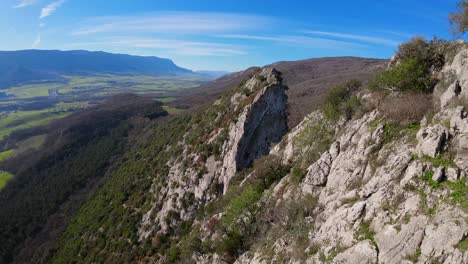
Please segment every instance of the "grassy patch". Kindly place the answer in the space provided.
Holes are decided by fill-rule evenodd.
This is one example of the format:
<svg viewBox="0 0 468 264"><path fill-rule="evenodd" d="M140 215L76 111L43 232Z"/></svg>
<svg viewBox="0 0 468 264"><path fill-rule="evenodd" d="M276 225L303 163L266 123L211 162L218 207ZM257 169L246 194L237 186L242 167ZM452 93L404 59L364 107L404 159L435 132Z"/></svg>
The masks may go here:
<svg viewBox="0 0 468 264"><path fill-rule="evenodd" d="M415 139L417 131L419 131L421 125L417 124L403 125L395 125L388 124L384 125L384 143L389 143L402 137L406 135L410 135L410 139Z"/></svg>
<svg viewBox="0 0 468 264"><path fill-rule="evenodd" d="M0 162L3 161L9 157L14 153L14 150L12 149L8 150L5 151L1 152L0 153Z"/></svg>
<svg viewBox="0 0 468 264"><path fill-rule="evenodd" d="M463 251L468 251L468 237L466 237L456 245L456 249L457 248Z"/></svg>
<svg viewBox="0 0 468 264"><path fill-rule="evenodd" d="M414 263L417 263L419 259L419 258L421 255L421 250L419 247L415 252L415 253L406 257L406 259Z"/></svg>
<svg viewBox="0 0 468 264"><path fill-rule="evenodd" d="M359 228L355 235L355 238L360 241L365 240L370 240L373 245L377 248L377 244L376 244L374 236L375 236L375 232L371 229L370 224L370 222L366 222L364 221L360 223Z"/></svg>
<svg viewBox="0 0 468 264"><path fill-rule="evenodd" d="M447 168L452 167L456 167L456 165L454 161L447 158L441 155L439 155L434 158L433 158L429 156L425 155L420 159L423 161L431 163L434 167L442 167Z"/></svg>
<svg viewBox="0 0 468 264"><path fill-rule="evenodd" d="M449 197L449 201L454 204L459 204L464 210L468 210L468 187L466 181L467 180L458 180L454 182L445 182L444 185L445 186L450 190Z"/></svg>
<svg viewBox="0 0 468 264"><path fill-rule="evenodd" d="M305 176L306 176L307 172L306 170L299 166L294 166L292 169L291 174L291 178L292 182L297 183L301 183Z"/></svg>
<svg viewBox="0 0 468 264"><path fill-rule="evenodd" d="M431 188L436 189L434 188L439 188L441 185L442 184L438 182L433 180L432 178L435 172L427 170L429 171L425 171L422 178L421 179L427 183Z"/></svg>
<svg viewBox="0 0 468 264"><path fill-rule="evenodd" d="M0 172L0 190L4 188L7 183L13 176L13 175L7 172L1 171Z"/></svg>

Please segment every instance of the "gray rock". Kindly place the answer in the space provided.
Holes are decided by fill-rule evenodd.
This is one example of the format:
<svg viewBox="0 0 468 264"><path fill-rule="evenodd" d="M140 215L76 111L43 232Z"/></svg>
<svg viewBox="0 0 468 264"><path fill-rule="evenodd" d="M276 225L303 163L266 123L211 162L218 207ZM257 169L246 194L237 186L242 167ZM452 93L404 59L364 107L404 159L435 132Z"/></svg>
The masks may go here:
<svg viewBox="0 0 468 264"><path fill-rule="evenodd" d="M460 170L457 168L449 167L446 172L447 180L452 182L458 180L460 177Z"/></svg>
<svg viewBox="0 0 468 264"><path fill-rule="evenodd" d="M279 73L274 69L266 68L259 74L268 81L265 85L255 97L252 103L245 107L243 111L238 118L236 123L232 123L229 129L229 137L224 146L222 167L217 174L221 176L220 182L224 183L224 191L227 191L229 182L239 169L245 168L251 166L254 160L262 155L267 154L270 150L271 145L280 141L283 136L287 133L287 97L285 93L286 86L282 85L280 80ZM250 81L245 85L251 85ZM251 80L256 79L254 76Z"/></svg>
<svg viewBox="0 0 468 264"><path fill-rule="evenodd" d="M389 225L375 235L375 239L379 250L379 263L397 264L400 263L410 255L414 255L419 248L424 236L424 231L427 220L424 216L413 217L408 224L402 225L400 231L396 230L394 227Z"/></svg>
<svg viewBox="0 0 468 264"><path fill-rule="evenodd" d="M445 180L445 168L443 167L438 167L435 171L432 177L432 180L437 182L441 182Z"/></svg>
<svg viewBox="0 0 468 264"><path fill-rule="evenodd" d="M307 170L307 174L304 180L304 184L312 185L317 186L323 186L326 184L328 175L330 171L333 159L337 157L339 153L339 142L334 142L331 147L330 150L324 153L317 162L313 163Z"/></svg>
<svg viewBox="0 0 468 264"><path fill-rule="evenodd" d="M365 240L356 244L350 248L339 254L333 259L332 263L339 264L371 264L378 263L378 253L376 249L372 244L370 240Z"/></svg>
<svg viewBox="0 0 468 264"><path fill-rule="evenodd" d="M417 133L418 144L416 148L418 155L422 156L425 155L432 157L435 157L442 152L446 143L448 139L448 133L447 128L440 125L437 125L429 127L423 128Z"/></svg>

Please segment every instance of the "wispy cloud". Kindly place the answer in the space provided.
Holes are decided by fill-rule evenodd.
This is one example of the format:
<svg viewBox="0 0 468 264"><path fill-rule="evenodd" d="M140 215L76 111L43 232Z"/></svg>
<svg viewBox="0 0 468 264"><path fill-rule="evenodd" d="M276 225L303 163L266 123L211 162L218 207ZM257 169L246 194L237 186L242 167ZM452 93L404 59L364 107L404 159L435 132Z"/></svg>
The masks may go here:
<svg viewBox="0 0 468 264"><path fill-rule="evenodd" d="M18 2L19 3L12 7L14 8L21 8L26 7L32 5L37 1L35 0L22 0Z"/></svg>
<svg viewBox="0 0 468 264"><path fill-rule="evenodd" d="M32 48L37 48L41 42L41 36L42 35L38 34L35 40L32 45Z"/></svg>
<svg viewBox="0 0 468 264"><path fill-rule="evenodd" d="M65 3L66 0L59 0L52 3L41 9L40 19L42 19L49 16L58 9L61 5Z"/></svg>
<svg viewBox="0 0 468 264"><path fill-rule="evenodd" d="M156 33L192 33L223 32L236 30L249 30L268 25L271 19L263 16L247 15L242 14L198 12L163 12L159 13L131 16L100 17L87 20L84 26L73 32L72 35L87 35L99 33L107 33L126 32L139 33L143 32Z"/></svg>
<svg viewBox="0 0 468 264"><path fill-rule="evenodd" d="M350 34L346 33L332 32L325 31L307 30L302 31L307 34L324 36L336 38L353 40L365 42L367 43L378 44L389 46L396 46L401 42L396 40L392 39L378 37L362 35Z"/></svg>
<svg viewBox="0 0 468 264"><path fill-rule="evenodd" d="M417 34L412 34L403 32L388 30L379 30L379 32L383 32L382 33L391 35L406 39L408 39L415 36Z"/></svg>
<svg viewBox="0 0 468 264"><path fill-rule="evenodd" d="M198 56L230 56L243 55L247 53L240 47L235 45L207 42L182 41L170 39L139 38L138 38L133 39L111 39L95 42L86 42L70 44L69 47L79 48L88 47L110 47L131 48L154 49L163 50L171 54Z"/></svg>
<svg viewBox="0 0 468 264"><path fill-rule="evenodd" d="M218 35L217 37L223 38L236 39L253 40L274 42L282 44L293 45L305 47L316 48L334 49L353 48L362 48L367 46L362 44L346 41L335 40L331 39L310 37L291 35L270 36L258 35L250 35L234 34L229 35Z"/></svg>

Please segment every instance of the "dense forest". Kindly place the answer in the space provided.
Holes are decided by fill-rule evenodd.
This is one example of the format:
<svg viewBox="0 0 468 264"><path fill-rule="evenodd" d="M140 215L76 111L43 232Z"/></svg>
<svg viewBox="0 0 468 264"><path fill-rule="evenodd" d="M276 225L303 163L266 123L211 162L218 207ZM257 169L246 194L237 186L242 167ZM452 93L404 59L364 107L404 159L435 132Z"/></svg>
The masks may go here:
<svg viewBox="0 0 468 264"><path fill-rule="evenodd" d="M134 95L120 95L110 99L102 105L72 115L43 128L39 132L45 129L48 135L42 148L26 152L7 160L1 165L3 169L14 174L14 178L0 194L0 235L2 242L0 253L0 263L11 262L18 253L21 247L29 243L43 243L55 235L54 229L63 228L67 218L79 205L89 191L95 189L100 183L100 179L105 176L108 169L124 152L129 141L136 130L143 128L145 124L152 120L167 114L159 102ZM54 218L57 223L46 223L52 214L60 214ZM35 236L41 232L46 234L46 239L39 237L39 241L34 241ZM22 252L23 257L29 256L35 252L28 252L26 246L26 252ZM44 226L47 230L41 231Z"/></svg>

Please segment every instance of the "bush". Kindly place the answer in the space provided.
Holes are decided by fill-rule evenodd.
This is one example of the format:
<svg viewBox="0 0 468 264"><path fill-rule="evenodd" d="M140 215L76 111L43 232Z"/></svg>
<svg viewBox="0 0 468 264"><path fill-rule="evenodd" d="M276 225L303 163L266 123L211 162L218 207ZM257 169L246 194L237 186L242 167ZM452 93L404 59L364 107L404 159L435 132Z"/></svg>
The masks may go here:
<svg viewBox="0 0 468 264"><path fill-rule="evenodd" d="M404 59L398 64L378 74L370 84L371 89L379 90L384 90L392 92L397 91L403 91L427 92L432 92L434 84L431 78L428 74L424 65L414 58L407 59Z"/></svg>
<svg viewBox="0 0 468 264"><path fill-rule="evenodd" d="M428 42L423 37L414 37L413 39L400 45L390 68L383 72L378 74L370 84L370 88L391 91L400 91L431 92L436 84L436 80L432 78L432 72L441 69L445 62L446 53L450 50L450 43L436 38Z"/></svg>
<svg viewBox="0 0 468 264"><path fill-rule="evenodd" d="M330 89L330 90L325 97L324 102L321 109L327 119L335 121L339 119L343 114L348 119L352 117L353 113L357 110L360 105L359 99L355 96L352 95L357 89L361 87L362 83L358 80L351 80L343 84L338 85Z"/></svg>
<svg viewBox="0 0 468 264"><path fill-rule="evenodd" d="M225 235L225 236L217 246L216 248L216 252L221 255L227 254L229 256L233 257L237 255L243 248L244 241L244 237L236 231L232 231Z"/></svg>
<svg viewBox="0 0 468 264"><path fill-rule="evenodd" d="M389 124L396 125L405 126L410 124L419 123L425 115L433 110L432 97L431 95L423 94L417 94L412 93L398 96L387 96L381 103L377 108L384 115L386 120Z"/></svg>
<svg viewBox="0 0 468 264"><path fill-rule="evenodd" d="M294 183L299 183L303 180L307 173L307 172L305 169L298 165L297 165L292 168L291 179Z"/></svg>
<svg viewBox="0 0 468 264"><path fill-rule="evenodd" d="M274 155L268 155L260 158L254 161L253 169L255 169L253 181L254 185L263 190L268 188L272 184L277 181L284 177L289 171L289 167L282 164L281 158Z"/></svg>
<svg viewBox="0 0 468 264"><path fill-rule="evenodd" d="M252 212L256 209L256 204L262 195L263 192L252 186L249 186L244 190L236 197L232 200L231 200L226 209L225 215L223 216L222 221L225 226L229 226L233 224L238 220L242 213L247 212Z"/></svg>

